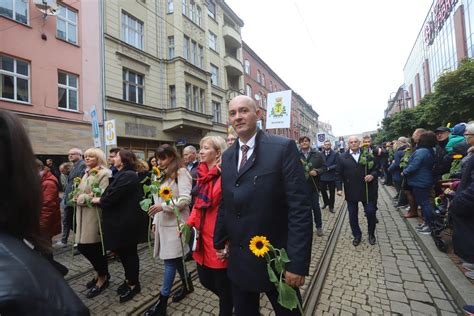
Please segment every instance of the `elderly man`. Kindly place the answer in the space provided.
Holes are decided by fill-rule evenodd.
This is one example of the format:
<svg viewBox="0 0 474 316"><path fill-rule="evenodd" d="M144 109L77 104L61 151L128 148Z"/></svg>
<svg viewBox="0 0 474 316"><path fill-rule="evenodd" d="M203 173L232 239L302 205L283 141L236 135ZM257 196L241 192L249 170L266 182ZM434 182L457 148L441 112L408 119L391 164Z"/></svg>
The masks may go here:
<svg viewBox="0 0 474 316"><path fill-rule="evenodd" d="M325 162L326 163L327 171L321 174L320 181L321 179L321 191L323 199L324 205L321 209L324 209L329 206L329 211L334 214L335 194L335 188L336 172L337 162L339 158L339 153L331 149L331 142L328 140L326 140L323 145L323 151L322 151ZM329 190L329 196L327 195Z"/></svg>
<svg viewBox="0 0 474 316"><path fill-rule="evenodd" d="M224 152L222 159L222 199L216 221L214 236L214 244L218 257L224 259L229 258L228 275L231 280L236 316L250 316L259 315L260 292L265 292L277 315L300 315L297 309L291 311L284 308L277 302L278 293L274 285L270 282L265 259L254 254L249 247L251 239L256 236L265 236L275 248L286 248L290 262L286 264L285 282L295 288L302 286L309 269L312 239L312 218L309 192L295 142L289 139L266 133L256 128L260 112L253 100L246 96L237 96L229 104L229 120L239 137L237 141ZM255 243L255 247L262 248L263 244Z"/></svg>
<svg viewBox="0 0 474 316"><path fill-rule="evenodd" d="M363 154L363 150L360 146L360 139L356 136L351 136L348 141L349 145L349 150L342 155L337 163L336 174L336 179L337 195L342 196L342 184L344 184L344 189L349 215L350 224L353 236L353 245L358 246L361 241L362 233L359 225L358 216L358 203L362 202L367 219L368 225L368 241L373 246L376 242L375 233L378 190L377 179L379 175L379 167L376 160L373 156L360 159ZM368 161L374 162L369 166Z"/></svg>
<svg viewBox="0 0 474 316"><path fill-rule="evenodd" d="M77 148L73 148L69 150L68 157L69 161L73 163L73 167L71 171L68 176L66 188L64 192L64 202L66 206L64 209L63 219L62 220L63 225L62 238L54 245L57 247L62 247L66 246L69 235L70 229L72 231L74 218L73 217L73 207L68 205L69 194L72 192L74 179L77 177L82 178L85 172L86 165L82 157L82 150Z"/></svg>

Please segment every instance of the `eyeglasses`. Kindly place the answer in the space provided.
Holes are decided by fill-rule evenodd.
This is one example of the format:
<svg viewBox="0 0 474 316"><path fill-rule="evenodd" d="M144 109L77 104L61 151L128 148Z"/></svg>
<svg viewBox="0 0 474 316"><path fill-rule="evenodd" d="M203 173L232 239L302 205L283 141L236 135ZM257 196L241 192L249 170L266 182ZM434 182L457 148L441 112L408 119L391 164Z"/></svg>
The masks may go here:
<svg viewBox="0 0 474 316"><path fill-rule="evenodd" d="M470 136L474 136L474 134L470 133L465 133L464 135L465 137Z"/></svg>
<svg viewBox="0 0 474 316"><path fill-rule="evenodd" d="M78 153L68 153L68 156L77 155L81 155Z"/></svg>

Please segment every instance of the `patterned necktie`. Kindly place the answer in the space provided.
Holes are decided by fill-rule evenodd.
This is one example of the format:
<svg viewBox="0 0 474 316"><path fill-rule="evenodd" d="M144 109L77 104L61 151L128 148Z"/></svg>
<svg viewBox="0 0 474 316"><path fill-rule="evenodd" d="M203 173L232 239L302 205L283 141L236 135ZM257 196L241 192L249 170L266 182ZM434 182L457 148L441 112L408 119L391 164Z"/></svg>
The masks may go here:
<svg viewBox="0 0 474 316"><path fill-rule="evenodd" d="M241 146L242 154L242 158L240 163L239 170L240 171L247 161L247 153L249 148L250 147L245 144Z"/></svg>

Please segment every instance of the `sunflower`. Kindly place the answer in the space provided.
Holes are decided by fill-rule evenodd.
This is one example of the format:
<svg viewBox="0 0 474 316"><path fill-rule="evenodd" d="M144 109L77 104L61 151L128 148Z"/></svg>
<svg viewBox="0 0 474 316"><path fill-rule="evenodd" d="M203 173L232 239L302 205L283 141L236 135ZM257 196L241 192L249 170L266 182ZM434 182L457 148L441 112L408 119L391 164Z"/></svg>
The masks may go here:
<svg viewBox="0 0 474 316"><path fill-rule="evenodd" d="M461 159L463 156L461 154L457 154L452 156L454 157L452 158L457 159Z"/></svg>
<svg viewBox="0 0 474 316"><path fill-rule="evenodd" d="M73 183L77 185L80 184L80 183L82 179L80 177L76 177L73 179Z"/></svg>
<svg viewBox="0 0 474 316"><path fill-rule="evenodd" d="M98 174L99 173L99 169L98 168L94 168L90 170L89 173L90 175L94 176Z"/></svg>
<svg viewBox="0 0 474 316"><path fill-rule="evenodd" d="M262 257L269 251L269 247L270 243L265 236L254 236L250 241L249 247L253 254L258 257Z"/></svg>
<svg viewBox="0 0 474 316"><path fill-rule="evenodd" d="M161 174L161 173L160 169L156 166L153 166L152 170L155 176L159 178Z"/></svg>
<svg viewBox="0 0 474 316"><path fill-rule="evenodd" d="M164 187L161 187L159 193L160 197L164 200L169 200L173 197L173 193L170 187L166 186L162 186Z"/></svg>

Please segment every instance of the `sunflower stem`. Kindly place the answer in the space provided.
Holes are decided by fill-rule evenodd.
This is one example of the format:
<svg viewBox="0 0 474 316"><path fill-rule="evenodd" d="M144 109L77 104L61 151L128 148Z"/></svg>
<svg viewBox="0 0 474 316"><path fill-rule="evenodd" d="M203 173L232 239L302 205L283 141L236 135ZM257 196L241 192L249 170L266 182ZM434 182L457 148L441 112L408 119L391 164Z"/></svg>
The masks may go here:
<svg viewBox="0 0 474 316"><path fill-rule="evenodd" d="M180 243L182 251L182 255L181 259L184 273L184 277L185 285L187 290L191 290L190 289L188 278L188 275L185 263L185 258L184 247L183 242L181 236L179 236ZM172 198L171 197L171 202L172 202L177 221L178 228L178 230L182 222L179 214L179 209Z"/></svg>
<svg viewBox="0 0 474 316"><path fill-rule="evenodd" d="M101 225L101 221L99 212L97 206L94 206L97 215L98 221L99 231L101 242L102 249L102 253L105 257L105 248L103 238L103 234Z"/></svg>

